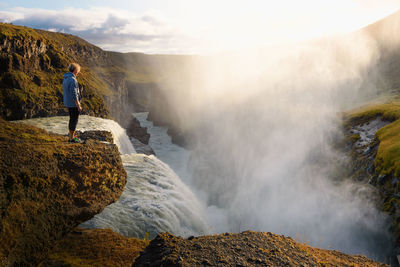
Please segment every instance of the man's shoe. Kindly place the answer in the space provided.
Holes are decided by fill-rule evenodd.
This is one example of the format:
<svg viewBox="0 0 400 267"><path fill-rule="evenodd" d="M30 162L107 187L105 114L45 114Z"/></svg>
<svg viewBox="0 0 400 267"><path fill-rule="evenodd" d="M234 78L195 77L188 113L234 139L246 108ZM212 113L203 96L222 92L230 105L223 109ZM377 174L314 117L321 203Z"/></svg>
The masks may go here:
<svg viewBox="0 0 400 267"><path fill-rule="evenodd" d="M73 143L82 143L82 140L77 137L72 138L74 139L69 139L68 142Z"/></svg>

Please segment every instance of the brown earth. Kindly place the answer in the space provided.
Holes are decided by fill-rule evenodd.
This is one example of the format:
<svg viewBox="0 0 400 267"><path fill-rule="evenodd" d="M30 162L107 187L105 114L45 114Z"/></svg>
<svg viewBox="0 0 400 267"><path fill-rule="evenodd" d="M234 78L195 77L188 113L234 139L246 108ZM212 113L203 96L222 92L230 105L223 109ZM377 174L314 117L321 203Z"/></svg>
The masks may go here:
<svg viewBox="0 0 400 267"><path fill-rule="evenodd" d="M11 123L0 119L0 258L0 266L8 266L33 265L43 259L54 242L83 222L91 218L105 207L118 199L126 183L126 173L123 167L118 149L114 144L103 143L95 140L89 140L84 144L73 144L67 142L67 137L48 133L44 130L20 123Z"/></svg>
<svg viewBox="0 0 400 267"><path fill-rule="evenodd" d="M131 266L132 262L138 257L140 252L149 244L150 241L133 238L124 237L116 233L109 229L88 229L76 228L75 230L67 235L61 240L57 242L47 259L42 262L38 267L63 266Z"/></svg>
<svg viewBox="0 0 400 267"><path fill-rule="evenodd" d="M337 251L314 248L304 244L297 243L291 238L269 233L248 231L238 234L229 233L218 235L184 238L174 236L168 233L159 234L141 254L131 266L246 266L388 266L388 265L371 260L364 256L356 255L348 255Z"/></svg>

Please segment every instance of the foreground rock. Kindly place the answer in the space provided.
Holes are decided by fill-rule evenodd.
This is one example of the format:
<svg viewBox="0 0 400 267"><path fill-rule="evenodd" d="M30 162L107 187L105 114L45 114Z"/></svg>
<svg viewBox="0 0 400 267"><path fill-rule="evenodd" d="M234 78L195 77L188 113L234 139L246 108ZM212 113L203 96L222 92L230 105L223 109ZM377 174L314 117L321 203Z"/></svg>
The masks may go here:
<svg viewBox="0 0 400 267"><path fill-rule="evenodd" d="M168 233L164 233L157 236L134 263L132 266L388 266L388 265L371 260L363 256L355 255L349 255L336 251L319 249L295 242L293 239L275 234L248 231L238 234L227 234L197 237L193 237L186 239L174 236Z"/></svg>
<svg viewBox="0 0 400 267"><path fill-rule="evenodd" d="M124 237L116 233L109 229L84 229L78 228L56 243L48 258L39 265L40 267L59 266L118 266L131 266L131 264L139 255L149 243L149 241L134 238Z"/></svg>
<svg viewBox="0 0 400 267"><path fill-rule="evenodd" d="M1 210L0 225L0 266L23 265L34 265L44 258L55 241L59 239L78 225L102 211L104 207L116 201L120 195L126 182L126 173L123 167L118 149L115 145L92 140L83 144L72 144L67 142L67 137L48 133L44 130L31 126L7 122L0 119L0 206Z"/></svg>

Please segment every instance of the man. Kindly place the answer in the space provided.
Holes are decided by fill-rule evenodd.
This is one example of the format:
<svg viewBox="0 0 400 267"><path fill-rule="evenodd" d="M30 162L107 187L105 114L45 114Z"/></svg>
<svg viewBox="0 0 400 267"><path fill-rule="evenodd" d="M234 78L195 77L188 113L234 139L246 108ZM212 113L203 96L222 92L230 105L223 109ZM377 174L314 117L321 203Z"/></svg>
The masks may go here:
<svg viewBox="0 0 400 267"><path fill-rule="evenodd" d="M80 103L81 97L80 92L78 84L76 77L80 71L80 65L76 63L71 63L68 68L69 72L64 75L64 79L62 87L63 87L63 94L64 104L68 109L70 118L69 121L69 142L77 143L81 143L81 140L75 136L75 132L78 121L79 114L83 110Z"/></svg>

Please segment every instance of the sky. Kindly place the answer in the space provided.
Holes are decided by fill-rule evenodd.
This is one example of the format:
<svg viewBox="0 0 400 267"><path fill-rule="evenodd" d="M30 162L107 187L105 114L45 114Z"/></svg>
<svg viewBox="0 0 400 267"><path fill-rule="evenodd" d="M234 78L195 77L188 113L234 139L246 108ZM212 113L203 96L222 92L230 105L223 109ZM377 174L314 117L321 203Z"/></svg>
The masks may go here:
<svg viewBox="0 0 400 267"><path fill-rule="evenodd" d="M142 52L152 54L201 54L232 50L249 49L274 45L286 44L314 38L324 37L353 31L363 27L400 9L400 0L338 0L334 1L322 0L273 0L129 0L82 0L78 1L22 0L0 0L0 21L20 25L47 30L75 34L106 50L125 52Z"/></svg>

